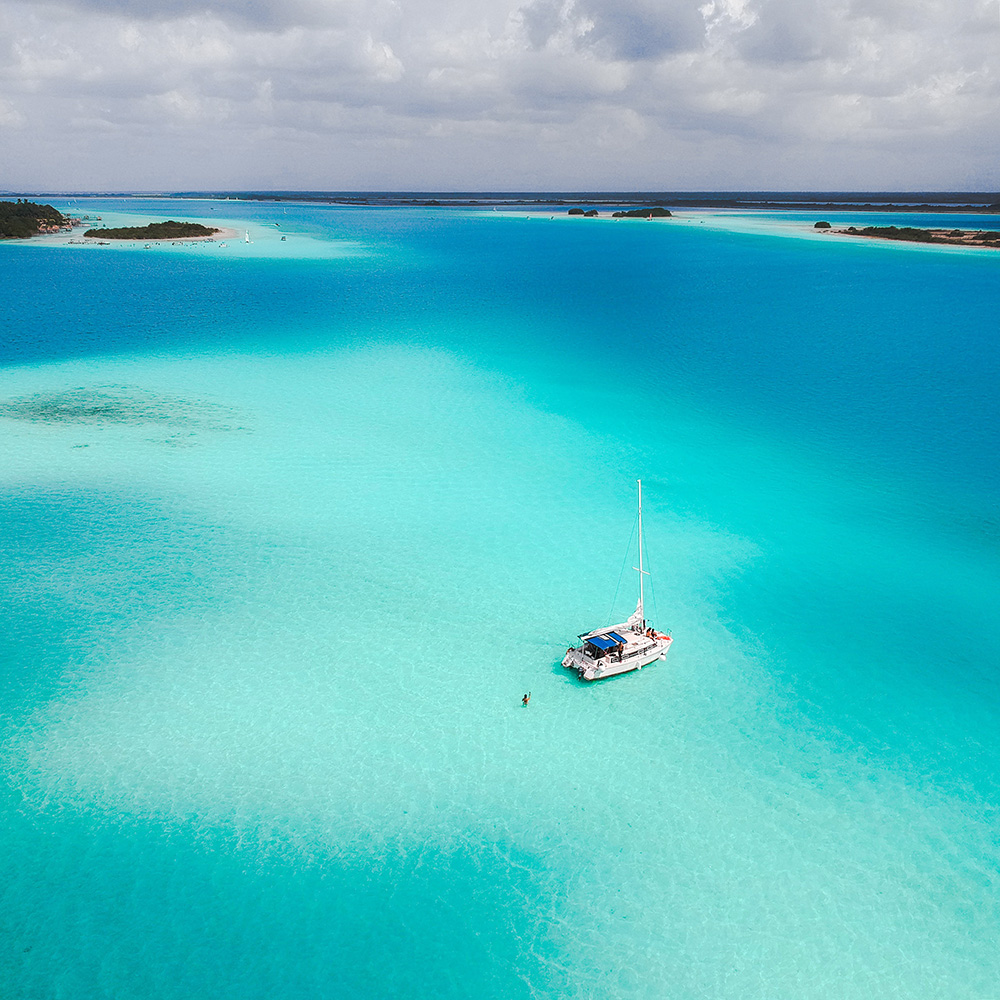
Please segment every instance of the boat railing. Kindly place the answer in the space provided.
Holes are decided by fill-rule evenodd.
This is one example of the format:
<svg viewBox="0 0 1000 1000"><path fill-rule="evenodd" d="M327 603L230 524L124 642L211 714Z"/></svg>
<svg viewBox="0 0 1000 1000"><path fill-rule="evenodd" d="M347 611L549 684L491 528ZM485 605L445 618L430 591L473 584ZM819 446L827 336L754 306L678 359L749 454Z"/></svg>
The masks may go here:
<svg viewBox="0 0 1000 1000"><path fill-rule="evenodd" d="M648 652L654 648L655 644L650 644L650 645L640 648L624 656L623 659L627 659L642 655Z"/></svg>
<svg viewBox="0 0 1000 1000"><path fill-rule="evenodd" d="M612 663L623 662L649 652L655 648L655 643L624 653L620 657L614 654L610 654L595 661L599 663L606 661Z"/></svg>

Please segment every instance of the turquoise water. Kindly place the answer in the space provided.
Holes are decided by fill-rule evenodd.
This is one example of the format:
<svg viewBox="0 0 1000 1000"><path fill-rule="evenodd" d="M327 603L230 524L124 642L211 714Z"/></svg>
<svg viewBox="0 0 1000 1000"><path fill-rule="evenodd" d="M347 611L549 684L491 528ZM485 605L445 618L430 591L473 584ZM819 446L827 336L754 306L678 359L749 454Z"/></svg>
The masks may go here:
<svg viewBox="0 0 1000 1000"><path fill-rule="evenodd" d="M87 203L105 215L217 218L251 234L253 244L97 249L34 243L1 245L0 521L0 749L3 771L0 835L0 993L13 998L367 997L980 998L996 992L1000 740L997 469L1000 255L811 238L776 220L620 224L516 215L156 201ZM667 661L603 685L582 686L557 665L574 634L607 620L631 528L636 477L643 477L655 623L676 636ZM627 614L635 597L626 581L614 614Z"/></svg>

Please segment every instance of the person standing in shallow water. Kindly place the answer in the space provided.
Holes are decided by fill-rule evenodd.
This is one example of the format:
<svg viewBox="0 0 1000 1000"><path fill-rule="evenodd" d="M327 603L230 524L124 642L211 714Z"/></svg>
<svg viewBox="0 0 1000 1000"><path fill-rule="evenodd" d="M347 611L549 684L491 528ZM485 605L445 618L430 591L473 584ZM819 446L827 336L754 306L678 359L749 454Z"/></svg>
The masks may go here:
<svg viewBox="0 0 1000 1000"><path fill-rule="evenodd" d="M522 707L527 707L530 700L530 692L523 695L522 700Z"/></svg>

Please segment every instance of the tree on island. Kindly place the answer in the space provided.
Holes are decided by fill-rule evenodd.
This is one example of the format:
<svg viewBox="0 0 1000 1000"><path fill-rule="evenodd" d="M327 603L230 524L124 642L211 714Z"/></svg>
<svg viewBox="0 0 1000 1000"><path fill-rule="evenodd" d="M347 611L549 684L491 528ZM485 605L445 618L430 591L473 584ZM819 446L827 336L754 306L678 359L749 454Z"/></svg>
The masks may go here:
<svg viewBox="0 0 1000 1000"><path fill-rule="evenodd" d="M671 217L671 212L661 206L657 206L649 208L639 208L628 211L620 211L612 213L614 218L666 218Z"/></svg>
<svg viewBox="0 0 1000 1000"><path fill-rule="evenodd" d="M928 243L935 242L936 238L930 230L920 229L912 227L903 227L890 226L886 227L866 227L858 231L860 235L900 241Z"/></svg>
<svg viewBox="0 0 1000 1000"><path fill-rule="evenodd" d="M140 227L102 228L89 229L83 234L87 237L96 237L104 239L174 239L211 236L219 230L196 223L170 220L165 222L155 223Z"/></svg>
<svg viewBox="0 0 1000 1000"><path fill-rule="evenodd" d="M28 238L43 232L54 232L68 227L73 223L49 204L39 204L19 199L15 201L0 201L0 238Z"/></svg>
<svg viewBox="0 0 1000 1000"><path fill-rule="evenodd" d="M849 235L910 242L985 248L1000 248L1000 232L995 231L933 230L895 226L881 227L869 226L861 229L851 226L841 232Z"/></svg>
<svg viewBox="0 0 1000 1000"><path fill-rule="evenodd" d="M815 229L831 229L831 224L827 221L817 221L814 226Z"/></svg>

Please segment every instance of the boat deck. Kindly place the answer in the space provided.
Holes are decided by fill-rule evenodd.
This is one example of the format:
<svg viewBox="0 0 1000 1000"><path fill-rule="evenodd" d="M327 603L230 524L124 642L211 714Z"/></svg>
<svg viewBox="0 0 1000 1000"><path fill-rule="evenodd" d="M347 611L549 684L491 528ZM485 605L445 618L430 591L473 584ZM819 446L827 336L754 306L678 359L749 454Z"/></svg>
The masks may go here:
<svg viewBox="0 0 1000 1000"><path fill-rule="evenodd" d="M581 642L585 643L594 637L607 636L613 633L626 640L624 648L625 653L630 655L652 645L654 641L643 632L635 632L628 624L619 624L580 635Z"/></svg>
<svg viewBox="0 0 1000 1000"><path fill-rule="evenodd" d="M581 679L590 681L618 675L638 669L664 656L672 641L672 637L658 633L652 638L641 632L635 632L625 624L581 634L581 647L569 649L563 661L564 666L576 670ZM590 638L606 636L613 631L626 640L619 657L618 652L611 652L599 658L593 658L584 651L584 646Z"/></svg>

